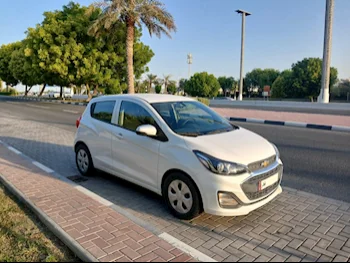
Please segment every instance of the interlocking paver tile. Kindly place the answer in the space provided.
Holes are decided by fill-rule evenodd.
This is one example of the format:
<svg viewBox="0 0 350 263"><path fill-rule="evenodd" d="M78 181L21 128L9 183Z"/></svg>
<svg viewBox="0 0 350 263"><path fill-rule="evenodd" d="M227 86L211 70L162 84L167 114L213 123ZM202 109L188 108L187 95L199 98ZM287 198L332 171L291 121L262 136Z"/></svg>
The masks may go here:
<svg viewBox="0 0 350 263"><path fill-rule="evenodd" d="M219 253L220 249L230 255L226 260L231 258L237 261L248 255L239 249L244 247L252 250L260 256L254 259L262 261L263 257L275 259L293 260L292 255L287 256L286 248L292 253L292 248L307 256L302 260L317 258L325 258L330 255L341 256L345 253L349 254L350 244L350 205L345 203L290 189L285 189L284 193L273 202L247 216L234 218L216 217L205 214L191 222L184 223L169 216L160 199L136 189L132 186L117 183L113 180L104 176L91 178L82 185L122 207L126 207L130 213L137 217L141 218L161 232L165 232L195 247L212 257L223 258ZM20 189L26 193L35 203L40 204L43 211L55 217L55 220L77 237L86 242L81 246L93 248L93 244L88 238L96 239L95 232L101 232L107 240L111 253L124 249L122 241L132 240L143 247L135 252L146 250L155 242L159 242L158 238L131 222L125 217L115 213L110 217L110 211L101 209L99 203L91 202L94 207L88 209L91 200L79 192L73 195L72 191L64 191L65 185L56 179L55 188L45 179L46 190L36 191L36 182L31 183L29 188L27 181L18 180L17 176L10 175L12 180L18 184ZM74 160L74 153L71 148L74 138L74 133L57 125L48 126L37 122L29 121L20 118L15 122L0 113L0 138L31 157L66 176L77 175ZM30 172L25 171L24 177L31 178L37 172L42 172L34 166ZM12 169L0 166L0 172L8 172ZM27 161L18 160L18 165L27 166ZM50 192L57 195L50 200L46 198ZM75 216L77 210L81 213L77 220ZM76 199L70 200L66 195L72 195ZM62 210L53 210L60 205ZM154 250L160 247L166 250L163 246L157 246ZM78 229L71 228L76 224ZM61 161L57 162L58 155ZM304 245L299 246L302 240Z"/></svg>

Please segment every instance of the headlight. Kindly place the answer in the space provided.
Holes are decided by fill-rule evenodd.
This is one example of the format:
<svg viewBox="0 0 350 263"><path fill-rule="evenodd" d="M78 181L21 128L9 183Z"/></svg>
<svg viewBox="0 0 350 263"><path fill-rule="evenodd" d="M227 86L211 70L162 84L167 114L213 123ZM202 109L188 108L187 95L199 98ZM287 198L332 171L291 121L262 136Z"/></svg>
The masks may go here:
<svg viewBox="0 0 350 263"><path fill-rule="evenodd" d="M271 143L275 150L276 154L276 159L280 159L280 153L276 145L272 143Z"/></svg>
<svg viewBox="0 0 350 263"><path fill-rule="evenodd" d="M217 174L222 175L239 175L247 172L247 168L243 165L238 164L230 162L220 160L216 158L206 154L199 151L194 151L194 152L201 163L210 171Z"/></svg>

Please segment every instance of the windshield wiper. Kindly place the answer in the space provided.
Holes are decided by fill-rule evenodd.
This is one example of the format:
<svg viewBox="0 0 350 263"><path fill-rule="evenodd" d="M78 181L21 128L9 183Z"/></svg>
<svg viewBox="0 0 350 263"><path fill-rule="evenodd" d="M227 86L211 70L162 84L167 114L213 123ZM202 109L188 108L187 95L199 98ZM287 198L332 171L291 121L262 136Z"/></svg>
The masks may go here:
<svg viewBox="0 0 350 263"><path fill-rule="evenodd" d="M181 132L183 133L178 133L179 135L191 137L197 137L202 134L187 132Z"/></svg>

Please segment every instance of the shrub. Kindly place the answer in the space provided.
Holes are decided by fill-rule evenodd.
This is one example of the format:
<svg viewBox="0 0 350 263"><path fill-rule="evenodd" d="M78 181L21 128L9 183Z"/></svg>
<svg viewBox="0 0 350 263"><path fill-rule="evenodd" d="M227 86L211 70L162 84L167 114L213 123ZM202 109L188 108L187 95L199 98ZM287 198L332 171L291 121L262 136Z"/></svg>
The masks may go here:
<svg viewBox="0 0 350 263"><path fill-rule="evenodd" d="M158 85L156 85L155 88L155 92L158 94L162 93L161 92L162 86Z"/></svg>
<svg viewBox="0 0 350 263"><path fill-rule="evenodd" d="M209 106L210 102L210 100L206 98L197 98L198 101L208 106Z"/></svg>
<svg viewBox="0 0 350 263"><path fill-rule="evenodd" d="M7 93L6 89L2 89L4 90L0 91L0 95L7 96L14 96L18 95L18 93L15 89L11 88L10 87Z"/></svg>

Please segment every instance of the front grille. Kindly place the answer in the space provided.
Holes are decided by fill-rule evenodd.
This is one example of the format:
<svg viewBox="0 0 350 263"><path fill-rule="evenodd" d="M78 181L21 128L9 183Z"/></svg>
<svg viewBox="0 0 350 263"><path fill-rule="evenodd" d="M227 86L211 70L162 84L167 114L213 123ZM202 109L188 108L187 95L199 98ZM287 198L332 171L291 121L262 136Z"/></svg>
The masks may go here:
<svg viewBox="0 0 350 263"><path fill-rule="evenodd" d="M246 194L249 200L256 200L268 195L276 190L279 185L279 182L277 182L277 183L267 188L262 191L253 193L248 193Z"/></svg>
<svg viewBox="0 0 350 263"><path fill-rule="evenodd" d="M273 164L276 160L276 155L275 155L266 159L249 164L248 167L251 172L254 172L258 170L266 168Z"/></svg>
<svg viewBox="0 0 350 263"><path fill-rule="evenodd" d="M253 201L264 197L270 194L276 190L279 185L282 175L282 166L278 166L268 172L254 177L249 180L242 185L242 189L249 200ZM259 182L268 178L278 173L279 175L279 181L277 182L273 185L261 191L259 191Z"/></svg>

